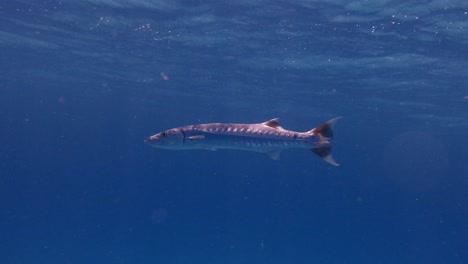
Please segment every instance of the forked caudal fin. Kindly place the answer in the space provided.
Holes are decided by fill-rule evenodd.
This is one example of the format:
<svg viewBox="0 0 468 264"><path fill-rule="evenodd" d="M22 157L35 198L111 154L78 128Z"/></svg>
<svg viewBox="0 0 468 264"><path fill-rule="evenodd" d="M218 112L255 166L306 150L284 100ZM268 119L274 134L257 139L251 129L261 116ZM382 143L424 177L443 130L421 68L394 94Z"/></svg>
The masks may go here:
<svg viewBox="0 0 468 264"><path fill-rule="evenodd" d="M342 117L338 117L328 121L313 129L308 132L317 135L319 139L315 146L311 148L311 151L315 153L325 161L335 166L339 166L339 164L335 162L331 154L331 143L328 141L333 138L333 134L332 127L337 120Z"/></svg>

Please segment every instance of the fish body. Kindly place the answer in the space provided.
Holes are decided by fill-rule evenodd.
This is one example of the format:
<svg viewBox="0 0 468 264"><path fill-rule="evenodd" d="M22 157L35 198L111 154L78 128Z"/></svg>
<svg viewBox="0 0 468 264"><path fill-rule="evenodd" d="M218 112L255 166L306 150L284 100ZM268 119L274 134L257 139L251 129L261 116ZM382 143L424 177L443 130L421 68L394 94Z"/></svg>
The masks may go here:
<svg viewBox="0 0 468 264"><path fill-rule="evenodd" d="M213 123L193 125L169 129L148 137L145 141L149 145L160 148L181 150L182 149L205 149L209 150L226 149L232 149L252 151L263 153L274 159L278 159L281 151L285 149L294 148L307 148L332 165L338 166L331 156L331 145L330 141L333 137L332 126L338 118L335 118L317 127L305 132L299 132L283 129L277 119L272 119L262 123L250 124L222 123Z"/></svg>

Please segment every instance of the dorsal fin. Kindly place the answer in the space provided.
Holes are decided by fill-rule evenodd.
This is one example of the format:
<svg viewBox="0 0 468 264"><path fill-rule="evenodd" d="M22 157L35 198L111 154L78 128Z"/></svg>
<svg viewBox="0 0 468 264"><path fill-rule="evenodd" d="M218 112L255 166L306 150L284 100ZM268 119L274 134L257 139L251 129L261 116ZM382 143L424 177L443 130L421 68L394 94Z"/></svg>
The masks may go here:
<svg viewBox="0 0 468 264"><path fill-rule="evenodd" d="M262 124L270 127L279 129L283 129L280 124L278 118L273 118L275 119L272 119L262 123Z"/></svg>

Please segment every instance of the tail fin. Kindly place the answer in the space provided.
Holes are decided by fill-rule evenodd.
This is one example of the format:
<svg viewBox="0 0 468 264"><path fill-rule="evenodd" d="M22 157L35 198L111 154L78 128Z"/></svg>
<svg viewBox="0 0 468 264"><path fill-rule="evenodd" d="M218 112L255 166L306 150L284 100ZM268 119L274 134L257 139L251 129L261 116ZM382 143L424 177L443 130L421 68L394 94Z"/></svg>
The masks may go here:
<svg viewBox="0 0 468 264"><path fill-rule="evenodd" d="M328 121L313 129L308 132L314 134L318 136L318 141L315 146L311 148L311 151L315 153L325 161L335 166L339 166L339 164L335 162L331 154L331 143L328 141L333 138L333 134L332 127L337 120L342 117L338 117Z"/></svg>

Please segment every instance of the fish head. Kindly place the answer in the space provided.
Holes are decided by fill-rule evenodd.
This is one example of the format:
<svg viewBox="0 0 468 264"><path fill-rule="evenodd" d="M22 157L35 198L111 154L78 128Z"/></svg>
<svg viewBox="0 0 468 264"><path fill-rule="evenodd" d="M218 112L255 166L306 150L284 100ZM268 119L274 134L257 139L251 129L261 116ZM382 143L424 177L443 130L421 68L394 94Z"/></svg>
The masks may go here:
<svg viewBox="0 0 468 264"><path fill-rule="evenodd" d="M175 149L179 148L183 146L184 136L184 132L180 129L176 128L174 129L170 129L156 134L149 137L144 140L145 142L146 143L152 146L160 148Z"/></svg>

